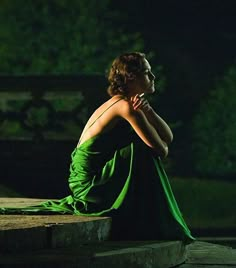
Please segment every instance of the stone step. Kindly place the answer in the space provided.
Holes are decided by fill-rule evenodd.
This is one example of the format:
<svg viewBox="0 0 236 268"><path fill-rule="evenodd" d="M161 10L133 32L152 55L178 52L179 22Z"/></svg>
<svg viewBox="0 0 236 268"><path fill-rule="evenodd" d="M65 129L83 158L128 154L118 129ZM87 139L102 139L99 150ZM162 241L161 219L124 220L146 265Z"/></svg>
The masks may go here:
<svg viewBox="0 0 236 268"><path fill-rule="evenodd" d="M185 264L184 264L178 267L181 268L195 268L200 267L204 268L209 267L225 267L236 267L236 249L231 248L233 247L223 245L210 243L202 241L197 241L187 246L187 258Z"/></svg>
<svg viewBox="0 0 236 268"><path fill-rule="evenodd" d="M0 215L0 252L19 251L52 248L56 248L77 246L84 242L91 241L100 241L107 240L109 237L111 226L111 218L107 217L90 217L71 215ZM40 204L43 200L41 199L9 198L0 198L0 207L21 207Z"/></svg>
<svg viewBox="0 0 236 268"><path fill-rule="evenodd" d="M178 241L165 242L149 241L137 241L133 242L129 241L117 242L106 241L102 242L84 244L78 247L46 250L41 250L30 252L26 252L19 254L0 254L0 267L4 268L15 267L21 267L28 268L26 267L42 268L40 267L49 268L47 267L67 268L78 267L89 268L93 267L98 268L110 267L115 268L122 268L126 267L131 268L164 268L173 267L185 262L186 256L186 247L182 242Z"/></svg>
<svg viewBox="0 0 236 268"><path fill-rule="evenodd" d="M107 217L83 217L72 215L0 215L0 268L19 267L66 267L70 268L79 267L87 268L94 267L99 268L106 267L119 268L123 267L148 268L166 268L175 266L184 262L186 258L186 247L184 243L179 241L108 241L111 228L111 218ZM38 204L45 200L39 199L5 198L0 198L0 207L21 207Z"/></svg>

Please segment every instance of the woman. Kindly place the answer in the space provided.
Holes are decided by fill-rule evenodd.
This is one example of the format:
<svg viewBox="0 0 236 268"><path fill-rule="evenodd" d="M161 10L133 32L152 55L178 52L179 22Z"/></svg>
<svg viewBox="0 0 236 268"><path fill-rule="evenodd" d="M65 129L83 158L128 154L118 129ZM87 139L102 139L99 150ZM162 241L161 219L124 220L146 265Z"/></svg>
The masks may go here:
<svg viewBox="0 0 236 268"><path fill-rule="evenodd" d="M82 215L111 216L113 221L112 230L113 239L193 239L177 205L164 170L160 160L168 156L168 146L172 141L173 135L168 125L153 109L143 96L145 94L152 94L155 90L154 83L155 77L151 70L151 67L144 54L136 52L123 54L115 59L111 67L108 78L110 84L108 90L111 98L101 105L90 117L82 133L77 146L72 154L72 161L70 167L69 186L73 194L58 201L48 201L37 207L22 209L26 211L50 211Z"/></svg>

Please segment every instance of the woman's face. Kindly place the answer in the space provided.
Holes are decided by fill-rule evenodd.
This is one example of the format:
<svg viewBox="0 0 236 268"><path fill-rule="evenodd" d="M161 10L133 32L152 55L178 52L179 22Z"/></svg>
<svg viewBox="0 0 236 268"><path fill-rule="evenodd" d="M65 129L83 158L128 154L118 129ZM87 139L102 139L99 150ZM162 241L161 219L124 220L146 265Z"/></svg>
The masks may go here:
<svg viewBox="0 0 236 268"><path fill-rule="evenodd" d="M152 73L150 64L149 63L145 58L143 64L143 69L142 73L138 74L135 78L132 86L135 92L134 92L135 94L148 93L153 93L155 90L154 81L155 79L155 75Z"/></svg>

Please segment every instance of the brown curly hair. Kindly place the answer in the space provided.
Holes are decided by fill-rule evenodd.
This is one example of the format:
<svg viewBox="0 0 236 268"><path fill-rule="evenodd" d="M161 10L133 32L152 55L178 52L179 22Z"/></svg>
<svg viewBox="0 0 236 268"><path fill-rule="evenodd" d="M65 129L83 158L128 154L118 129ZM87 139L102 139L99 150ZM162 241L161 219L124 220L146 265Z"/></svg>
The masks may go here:
<svg viewBox="0 0 236 268"><path fill-rule="evenodd" d="M125 95L128 93L127 90L127 82L134 79L136 75L140 74L143 70L143 63L145 58L145 54L143 53L137 52L133 52L131 53L125 53L116 58L113 62L109 72L108 75L109 86L107 90L108 94L111 96L117 95L117 94L121 95Z"/></svg>

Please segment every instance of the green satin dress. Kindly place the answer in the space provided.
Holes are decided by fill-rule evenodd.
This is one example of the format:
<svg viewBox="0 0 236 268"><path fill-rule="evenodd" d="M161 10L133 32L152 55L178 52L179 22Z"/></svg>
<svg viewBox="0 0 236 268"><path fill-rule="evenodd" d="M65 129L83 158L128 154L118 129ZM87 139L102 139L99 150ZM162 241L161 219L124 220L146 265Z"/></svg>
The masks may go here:
<svg viewBox="0 0 236 268"><path fill-rule="evenodd" d="M121 120L112 130L95 136L84 142L72 152L70 169L69 184L72 194L58 201L47 201L38 206L22 208L20 212L29 213L62 213L92 216L112 216L112 237L120 239L168 239L194 240L183 218L174 196L167 176L165 172L160 158L154 154L152 150L142 142L142 141L132 129L127 121ZM2 208L1 212L6 214L15 209L6 209ZM19 212L19 208L14 210Z"/></svg>

